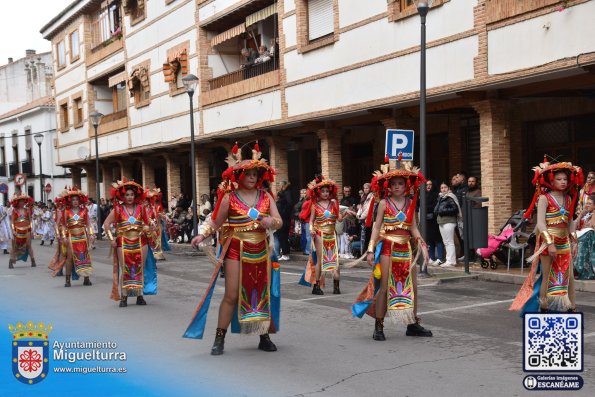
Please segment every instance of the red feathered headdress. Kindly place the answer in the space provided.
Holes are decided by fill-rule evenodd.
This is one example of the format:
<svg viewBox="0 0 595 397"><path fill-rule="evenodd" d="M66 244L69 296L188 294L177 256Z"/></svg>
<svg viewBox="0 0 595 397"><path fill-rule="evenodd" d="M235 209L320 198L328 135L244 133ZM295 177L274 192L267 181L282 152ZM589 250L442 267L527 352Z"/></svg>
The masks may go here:
<svg viewBox="0 0 595 397"><path fill-rule="evenodd" d="M116 200L123 202L125 201L125 195L126 191L130 189L134 191L135 195L134 203L137 204L142 202L145 198L145 192L142 186L132 180L128 180L124 178L112 184L111 192L111 196Z"/></svg>
<svg viewBox="0 0 595 397"><path fill-rule="evenodd" d="M326 179L321 175L317 175L315 179L311 181L308 185L308 190L307 190L309 198L315 201L317 201L320 193L320 189L324 187L328 187L330 195L329 199L337 199L338 188L337 184L331 179Z"/></svg>
<svg viewBox="0 0 595 397"><path fill-rule="evenodd" d="M25 201L25 205L30 205L34 202L33 198L27 195L28 194L20 193L18 194L15 192L12 197L10 203L14 208L17 208L18 206L19 201L23 200Z"/></svg>
<svg viewBox="0 0 595 397"><path fill-rule="evenodd" d="M73 186L71 189L67 189L61 194L62 204L70 208L72 205L71 201L73 196L79 196L79 203L81 206L86 204L88 200L88 196L83 191L79 190L77 186Z"/></svg>
<svg viewBox="0 0 595 397"><path fill-rule="evenodd" d="M239 183L244 177L244 171L252 169L256 169L258 173L257 187L261 189L266 181L269 185L273 183L276 173L275 169L268 164L266 160L261 158L262 154L257 140L252 150L252 159L242 160L242 156L241 151L236 142L227 158L226 162L229 166L222 174L222 181L218 188L218 200L212 215L213 219L217 216L221 201L225 194L238 188Z"/></svg>
<svg viewBox="0 0 595 397"><path fill-rule="evenodd" d="M529 207L523 216L527 219L530 219L538 198L541 194L554 189L552 183L557 172L563 172L567 174L568 178L568 183L566 192L571 195L571 204L570 213L574 215L574 211L579 191L584 182L584 175L581 167L574 166L569 162L561 162L552 164L547 160L547 156L544 156L544 162L533 168L534 176L531 183L535 186L535 191L533 199Z"/></svg>

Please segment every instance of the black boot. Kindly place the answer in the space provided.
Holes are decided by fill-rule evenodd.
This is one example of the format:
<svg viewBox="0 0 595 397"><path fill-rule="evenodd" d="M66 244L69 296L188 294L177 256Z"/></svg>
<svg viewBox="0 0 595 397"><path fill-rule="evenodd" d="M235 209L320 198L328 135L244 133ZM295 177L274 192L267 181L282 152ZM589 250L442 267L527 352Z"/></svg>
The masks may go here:
<svg viewBox="0 0 595 397"><path fill-rule="evenodd" d="M8 268L10 269L14 269L14 262L11 260L9 260L9 264Z"/></svg>
<svg viewBox="0 0 595 397"><path fill-rule="evenodd" d="M44 240L42 240L40 245L43 246L44 244Z"/></svg>
<svg viewBox="0 0 595 397"><path fill-rule="evenodd" d="M334 284L333 290L333 294L341 294L341 292L339 286L339 280L333 280L333 286Z"/></svg>
<svg viewBox="0 0 595 397"><path fill-rule="evenodd" d="M31 259L31 267L36 267L36 263L34 259Z"/></svg>
<svg viewBox="0 0 595 397"><path fill-rule="evenodd" d="M225 270L224 266L221 266L220 271L220 278L224 279L225 277Z"/></svg>
<svg viewBox="0 0 595 397"><path fill-rule="evenodd" d="M420 319L419 317L415 317L415 323L411 324L410 323L407 327L406 336L412 336L431 337L433 336L431 331L427 329L426 329L420 325Z"/></svg>
<svg viewBox="0 0 595 397"><path fill-rule="evenodd" d="M373 339L377 341L385 341L386 339L383 331L384 319L382 318L380 319L376 319L375 324L375 329L373 335Z"/></svg>
<svg viewBox="0 0 595 397"><path fill-rule="evenodd" d="M9 254L8 250L6 249L4 249L3 252L5 254Z"/></svg>
<svg viewBox="0 0 595 397"><path fill-rule="evenodd" d="M54 241L54 239L51 239L50 242L50 246L52 246Z"/></svg>
<svg viewBox="0 0 595 397"><path fill-rule="evenodd" d="M222 355L223 353L224 347L225 337L227 330L221 328L217 328L216 333L216 337L212 347L211 354L212 355Z"/></svg>
<svg viewBox="0 0 595 397"><path fill-rule="evenodd" d="M145 305L147 304L142 295L138 295L136 301L136 305Z"/></svg>
<svg viewBox="0 0 595 397"><path fill-rule="evenodd" d="M272 352L277 351L277 347L276 346L271 340L268 333L266 334L260 335L260 342L258 348L259 349L268 352Z"/></svg>
<svg viewBox="0 0 595 397"><path fill-rule="evenodd" d="M92 284L90 280L89 276L85 277L84 276L84 280L83 285L86 286L91 286Z"/></svg>
<svg viewBox="0 0 595 397"><path fill-rule="evenodd" d="M64 287L71 287L71 277L72 276L69 275L65 276L66 281L64 285Z"/></svg>
<svg viewBox="0 0 595 397"><path fill-rule="evenodd" d="M312 294L317 295L324 295L324 293L321 289L318 282L316 282L313 287Z"/></svg>
<svg viewBox="0 0 595 397"><path fill-rule="evenodd" d="M127 307L127 296L122 296L119 304L119 307Z"/></svg>

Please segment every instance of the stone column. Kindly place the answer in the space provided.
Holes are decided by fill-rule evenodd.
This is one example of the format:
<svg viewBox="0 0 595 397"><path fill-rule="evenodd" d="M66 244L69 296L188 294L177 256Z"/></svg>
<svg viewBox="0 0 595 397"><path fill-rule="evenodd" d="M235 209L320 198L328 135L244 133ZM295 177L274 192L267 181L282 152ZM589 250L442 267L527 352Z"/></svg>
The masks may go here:
<svg viewBox="0 0 595 397"><path fill-rule="evenodd" d="M81 188L81 175L82 169L77 167L73 167L72 169L71 167L72 182L72 186L76 186L80 188Z"/></svg>
<svg viewBox="0 0 595 397"><path fill-rule="evenodd" d="M89 197L90 198L97 199L96 178L95 166L93 165L89 165L83 168L85 169L87 176L87 193Z"/></svg>
<svg viewBox="0 0 595 397"><path fill-rule="evenodd" d="M200 197L203 193L209 195L210 191L209 168L209 164L208 159L209 149L205 147L196 147L195 165L196 173L195 177L196 179L196 195L197 193L196 202L198 206L200 203Z"/></svg>
<svg viewBox="0 0 595 397"><path fill-rule="evenodd" d="M107 200L111 200L111 187L114 178L113 174L113 170L112 166L108 163L108 164L101 165L102 169L102 181L103 179L102 197Z"/></svg>
<svg viewBox="0 0 595 397"><path fill-rule="evenodd" d="M168 207L169 208L171 207L171 203L170 199L172 195L177 197L181 192L180 185L181 180L180 167L177 155L169 154L164 156L166 160L167 191L170 197L167 197Z"/></svg>
<svg viewBox="0 0 595 397"><path fill-rule="evenodd" d="M270 154L269 164L275 169L277 173L274 184L271 188L275 195L280 189L283 181L288 181L287 145L288 138L284 137L270 137L265 139L269 146Z"/></svg>
<svg viewBox="0 0 595 397"><path fill-rule="evenodd" d="M343 185L342 164L342 146L341 131L337 129L327 128L317 130L317 134L321 142L321 169L324 177L334 180L341 190Z"/></svg>
<svg viewBox="0 0 595 397"><path fill-rule="evenodd" d="M480 121L481 175L481 182L482 196L489 198L489 216L488 225L490 233L497 233L500 225L508 219L512 212L511 158L511 143L509 127L510 117L510 103L502 100L489 99L473 103L472 105L479 115Z"/></svg>
<svg viewBox="0 0 595 397"><path fill-rule="evenodd" d="M154 187L155 183L154 161L153 159L149 158L140 158L141 163L142 173L142 185L146 188L152 189Z"/></svg>
<svg viewBox="0 0 595 397"><path fill-rule="evenodd" d="M132 168L133 164L131 161L127 160L119 160L117 161L120 167L120 174L121 174L119 179L122 178L132 179L134 174Z"/></svg>

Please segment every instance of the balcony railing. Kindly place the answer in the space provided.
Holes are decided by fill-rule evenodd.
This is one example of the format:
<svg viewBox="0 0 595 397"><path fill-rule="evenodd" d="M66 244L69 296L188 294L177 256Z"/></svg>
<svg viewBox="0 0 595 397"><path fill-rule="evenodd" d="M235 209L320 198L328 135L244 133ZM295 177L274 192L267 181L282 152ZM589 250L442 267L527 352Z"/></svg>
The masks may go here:
<svg viewBox="0 0 595 397"><path fill-rule="evenodd" d="M13 163L9 163L9 168L10 176L13 177L18 173L19 173L19 170L18 163L12 162Z"/></svg>
<svg viewBox="0 0 595 397"><path fill-rule="evenodd" d="M264 62L247 65L242 69L220 76L209 81L209 88L212 90L252 78L278 69L279 65L278 58L276 57Z"/></svg>
<svg viewBox="0 0 595 397"><path fill-rule="evenodd" d="M21 167L22 173L28 175L32 175L33 173L33 169L32 160L27 160L22 162L21 163Z"/></svg>
<svg viewBox="0 0 595 397"><path fill-rule="evenodd" d="M125 109L123 110L106 115L105 115L101 118L101 122L102 124L114 121L123 118L127 116L127 110Z"/></svg>

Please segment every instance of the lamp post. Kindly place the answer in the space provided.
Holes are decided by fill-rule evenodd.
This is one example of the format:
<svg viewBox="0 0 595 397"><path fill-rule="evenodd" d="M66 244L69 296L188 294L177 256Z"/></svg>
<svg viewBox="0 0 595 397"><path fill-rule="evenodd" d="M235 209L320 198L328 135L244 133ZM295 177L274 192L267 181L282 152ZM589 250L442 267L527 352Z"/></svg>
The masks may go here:
<svg viewBox="0 0 595 397"><path fill-rule="evenodd" d="M190 107L190 121L191 143L191 154L190 158L191 162L191 173L192 179L191 183L192 191L192 202L193 224L193 236L198 235L197 214L197 204L196 181L196 171L195 150L194 127L193 100L193 96L199 79L193 74L189 74L181 78L189 97Z"/></svg>
<svg viewBox="0 0 595 397"><path fill-rule="evenodd" d="M426 16L434 0L414 0L417 9L421 19L420 72L420 167L422 172L427 176L427 152L426 119ZM423 184L420 196L420 204L419 227L422 238L426 239L427 223L426 217L427 209L427 203L425 191L425 184ZM420 269L424 273L428 272L424 269Z"/></svg>
<svg viewBox="0 0 595 397"><path fill-rule="evenodd" d="M40 133L38 133L34 135L34 139L37 144L38 144L39 152L39 167L40 177L39 175L40 181L40 197L42 202L44 202L44 186L43 181L42 162L42 158L41 145L43 141L44 137L44 135Z"/></svg>
<svg viewBox="0 0 595 397"><path fill-rule="evenodd" d="M98 140L98 127L104 114L94 111L89 115L91 119L92 124L94 128L95 137L95 156L96 178L96 186L97 226L97 230L98 232L96 238L100 240L102 239L102 235L101 228L102 226L101 221L100 198L101 194L100 193L99 168Z"/></svg>

